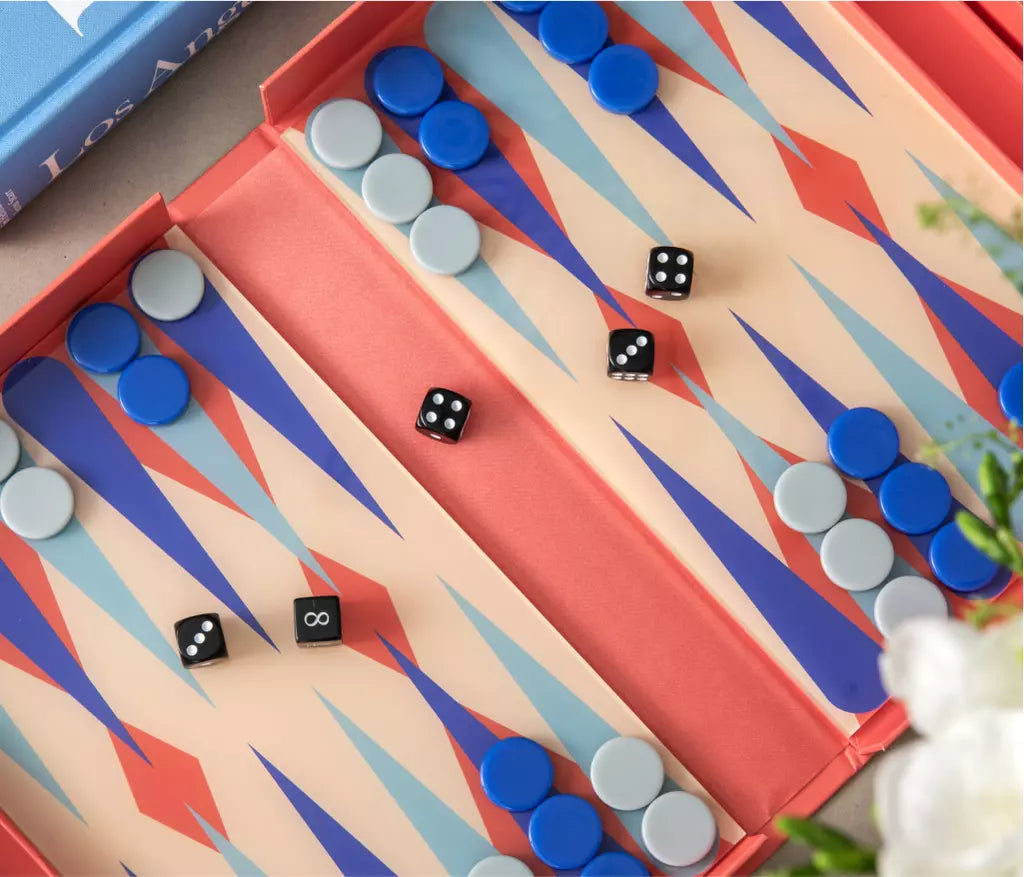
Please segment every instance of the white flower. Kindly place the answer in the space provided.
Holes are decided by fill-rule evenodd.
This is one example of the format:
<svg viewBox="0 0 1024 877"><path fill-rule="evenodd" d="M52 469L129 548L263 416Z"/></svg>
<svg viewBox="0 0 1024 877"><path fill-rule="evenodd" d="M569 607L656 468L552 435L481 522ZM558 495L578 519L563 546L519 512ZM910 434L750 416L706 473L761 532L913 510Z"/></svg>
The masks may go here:
<svg viewBox="0 0 1024 877"><path fill-rule="evenodd" d="M911 725L922 734L933 734L950 726L960 717L986 708L1019 710L1022 706L1022 625L1019 617L979 631L965 623L951 619L925 618L913 619L900 626L889 640L880 662L883 683L890 694L904 702Z"/></svg>
<svg viewBox="0 0 1024 877"><path fill-rule="evenodd" d="M986 710L963 718L929 739L918 741L887 755L881 763L875 785L877 813L884 846L879 858L879 877L1014 877L1021 874L1024 767L1024 713Z"/></svg>

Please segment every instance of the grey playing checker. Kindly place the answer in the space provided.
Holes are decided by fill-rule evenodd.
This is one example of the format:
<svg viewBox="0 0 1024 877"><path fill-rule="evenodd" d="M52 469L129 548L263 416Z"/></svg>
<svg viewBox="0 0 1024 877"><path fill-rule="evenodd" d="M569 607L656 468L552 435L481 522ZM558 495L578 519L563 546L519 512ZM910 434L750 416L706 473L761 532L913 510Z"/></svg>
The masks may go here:
<svg viewBox="0 0 1024 877"><path fill-rule="evenodd" d="M367 206L373 214L384 221L396 224L411 222L428 207L433 194L432 178L424 164L411 156L403 154L388 154L375 159L363 175L361 194Z"/></svg>
<svg viewBox="0 0 1024 877"><path fill-rule="evenodd" d="M896 556L891 540L884 530L874 522L863 519L851 518L840 522L827 532L821 543L821 562L826 575L838 586L850 591L868 590L881 584L890 572Z"/></svg>
<svg viewBox="0 0 1024 877"><path fill-rule="evenodd" d="M0 493L0 515L11 530L25 539L46 539L55 536L65 528L73 516L75 504L73 491L67 480L57 471L41 467L31 467L18 471L6 481Z"/></svg>
<svg viewBox="0 0 1024 877"><path fill-rule="evenodd" d="M639 738L622 736L611 739L603 744L594 755L590 768L590 778L597 796L612 808L625 811L638 810L650 804L661 791L664 781L664 769L660 755L650 743Z"/></svg>
<svg viewBox="0 0 1024 877"><path fill-rule="evenodd" d="M189 316L200 306L205 288L205 277L197 262L185 252L168 249L161 249L147 254L136 263L130 278L130 290L132 298L137 306L144 314L157 321L177 321Z"/></svg>
<svg viewBox="0 0 1024 877"><path fill-rule="evenodd" d="M514 857L502 855L497 855L481 859L469 872L468 877L531 877L531 872L528 866L519 859Z"/></svg>
<svg viewBox="0 0 1024 877"><path fill-rule="evenodd" d="M410 231L410 245L414 257L425 269L439 275L456 275L468 269L476 260L480 252L481 237L478 224L464 209L448 205L439 205L426 210L416 218Z"/></svg>
<svg viewBox="0 0 1024 877"><path fill-rule="evenodd" d="M691 865L705 857L714 846L718 838L718 831L713 815L706 803L696 796L683 791L672 791L660 796L653 801L644 813L641 828L642 838L649 853L658 861L673 867Z"/></svg>
<svg viewBox="0 0 1024 877"><path fill-rule="evenodd" d="M774 490L774 504L781 520L789 527L802 533L820 533L829 529L841 519L846 507L847 494L844 482L838 473L827 465L816 462L801 462L790 467L779 477Z"/></svg>
<svg viewBox="0 0 1024 877"><path fill-rule="evenodd" d="M875 619L879 630L885 637L890 637L899 626L911 618L930 616L945 618L948 614L949 608L942 590L929 580L915 575L907 575L895 578L885 584L879 591L874 608Z"/></svg>
<svg viewBox="0 0 1024 877"><path fill-rule="evenodd" d="M335 99L327 102L318 107L311 116L309 134L312 146L318 157L328 166L341 170L353 170L368 164L376 155L382 143L383 129L378 116L369 105L353 99Z"/></svg>

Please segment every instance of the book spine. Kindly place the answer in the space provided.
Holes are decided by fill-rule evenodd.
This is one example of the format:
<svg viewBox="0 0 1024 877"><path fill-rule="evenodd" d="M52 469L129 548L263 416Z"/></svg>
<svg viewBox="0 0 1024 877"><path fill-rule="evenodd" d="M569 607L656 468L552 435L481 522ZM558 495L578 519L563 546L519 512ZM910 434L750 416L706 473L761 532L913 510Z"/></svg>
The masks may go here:
<svg viewBox="0 0 1024 877"><path fill-rule="evenodd" d="M13 133L11 145L0 154L0 229L14 218L23 207L117 125L199 51L234 22L252 0L220 0L216 2L179 2L165 5L159 15L113 37L101 60L78 72L58 94L34 108L21 126Z"/></svg>

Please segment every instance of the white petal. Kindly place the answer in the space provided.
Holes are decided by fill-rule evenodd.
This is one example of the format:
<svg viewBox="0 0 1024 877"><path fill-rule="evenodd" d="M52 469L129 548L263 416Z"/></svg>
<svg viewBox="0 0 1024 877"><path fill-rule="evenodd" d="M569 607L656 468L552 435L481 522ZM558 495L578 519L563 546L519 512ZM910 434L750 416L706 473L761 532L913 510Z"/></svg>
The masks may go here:
<svg viewBox="0 0 1024 877"><path fill-rule="evenodd" d="M1022 844L1022 789L1024 785L1024 713L1005 711L983 711L961 719L931 739L915 742L885 756L876 777L876 805L885 851L880 860L880 874L904 877L958 875L1001 877L1018 874Z"/></svg>
<svg viewBox="0 0 1024 877"><path fill-rule="evenodd" d="M883 683L890 694L904 702L912 726L921 733L931 733L948 724L964 712L973 699L971 691L971 664L981 637L978 631L960 621L934 618L918 618L901 625L887 643L885 652L879 660Z"/></svg>

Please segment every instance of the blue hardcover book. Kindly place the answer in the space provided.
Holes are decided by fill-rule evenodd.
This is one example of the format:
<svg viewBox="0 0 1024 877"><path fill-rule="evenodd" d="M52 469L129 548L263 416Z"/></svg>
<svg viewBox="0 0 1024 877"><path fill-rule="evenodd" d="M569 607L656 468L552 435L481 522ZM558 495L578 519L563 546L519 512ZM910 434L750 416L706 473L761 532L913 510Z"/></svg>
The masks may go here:
<svg viewBox="0 0 1024 877"><path fill-rule="evenodd" d="M201 0L194 2L95 2L72 0L0 2L0 227L8 223L21 208L118 123L239 15L252 0Z"/></svg>

